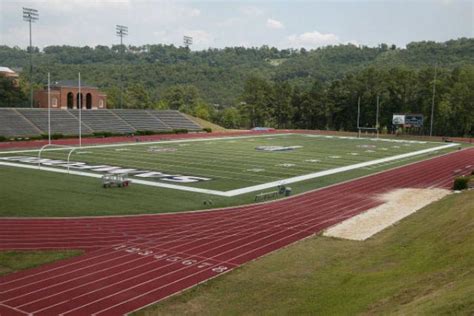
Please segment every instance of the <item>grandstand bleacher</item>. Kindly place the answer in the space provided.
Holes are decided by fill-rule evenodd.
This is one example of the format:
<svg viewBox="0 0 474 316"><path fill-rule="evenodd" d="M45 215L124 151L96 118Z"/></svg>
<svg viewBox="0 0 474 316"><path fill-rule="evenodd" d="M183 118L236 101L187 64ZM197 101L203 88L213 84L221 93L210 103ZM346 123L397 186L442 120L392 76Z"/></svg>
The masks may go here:
<svg viewBox="0 0 474 316"><path fill-rule="evenodd" d="M85 135L97 132L110 132L116 134L132 134L138 131L149 131L160 132L167 131L171 132L175 129L186 129L190 131L199 131L203 128L178 111L170 110L159 111L155 110L120 109L105 109L103 110L84 110L81 112L82 124L82 133ZM0 136L11 137L32 137L48 133L48 110L36 108L0 108ZM79 116L79 110L67 110L51 109L51 133L56 133L70 136L78 134Z"/></svg>
<svg viewBox="0 0 474 316"><path fill-rule="evenodd" d="M131 110L118 109L113 110L109 110L129 124L138 130L162 131L171 130L170 126L166 125L158 118L147 111L141 110L129 109Z"/></svg>
<svg viewBox="0 0 474 316"><path fill-rule="evenodd" d="M51 110L51 133L53 134L74 135L78 134L79 121L69 111L61 110ZM18 108L17 111L44 133L48 133L48 111L43 109L32 109ZM82 134L92 134L92 131L82 122Z"/></svg>
<svg viewBox="0 0 474 316"><path fill-rule="evenodd" d="M24 136L30 136L39 134L43 132L36 127L15 109L6 108L4 109L0 109L0 136L10 137L13 136L21 137Z"/></svg>
<svg viewBox="0 0 474 316"><path fill-rule="evenodd" d="M203 129L198 124L192 121L178 111L168 110L161 111L147 111L159 119L171 128L175 129L182 128L190 130L198 130Z"/></svg>
<svg viewBox="0 0 474 316"><path fill-rule="evenodd" d="M82 111L81 116L82 121L95 132L127 133L132 133L137 130L131 125L125 122L119 117L115 115L108 110L98 110L96 111ZM78 119L79 117L79 110L67 110L70 112Z"/></svg>

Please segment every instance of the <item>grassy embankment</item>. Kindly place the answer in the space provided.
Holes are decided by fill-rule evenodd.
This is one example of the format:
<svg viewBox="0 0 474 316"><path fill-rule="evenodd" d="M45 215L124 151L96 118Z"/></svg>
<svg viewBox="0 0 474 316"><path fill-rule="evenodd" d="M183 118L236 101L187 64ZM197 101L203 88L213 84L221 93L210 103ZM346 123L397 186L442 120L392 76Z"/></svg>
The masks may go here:
<svg viewBox="0 0 474 316"><path fill-rule="evenodd" d="M316 315L392 314L407 315L471 315L474 310L474 191L452 195L423 209L392 227L363 242L342 240L318 236L299 242L292 246L248 264L236 270L142 311L136 315L181 315L186 314L215 315L309 314Z"/></svg>

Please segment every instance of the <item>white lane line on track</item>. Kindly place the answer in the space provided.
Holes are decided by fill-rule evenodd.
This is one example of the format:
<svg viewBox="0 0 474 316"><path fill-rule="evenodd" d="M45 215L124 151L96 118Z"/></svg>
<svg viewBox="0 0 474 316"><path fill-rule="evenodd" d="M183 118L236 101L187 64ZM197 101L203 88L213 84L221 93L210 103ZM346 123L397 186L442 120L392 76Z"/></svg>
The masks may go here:
<svg viewBox="0 0 474 316"><path fill-rule="evenodd" d="M222 247L228 244L234 243L240 239L238 239L230 241L226 244L219 245L218 247L212 248L206 250L204 251L209 251L216 248ZM186 244L177 245L168 249L174 252L176 252L177 251L172 249L182 247L187 244L185 243ZM185 250L187 251L192 250L192 249L202 247L206 245L206 243L204 244L198 245L190 249ZM257 233L249 235L245 235L245 237L241 239L248 238L257 234ZM237 234L231 234L233 235L228 235L220 239L227 239L232 236ZM208 243L215 243L216 241L217 240L213 240ZM187 243L193 243L197 241L198 240L194 240L190 242ZM268 235L267 236L260 238L262 239L272 235ZM255 228L254 227L252 227L247 230L251 230ZM176 241L174 240L167 243L172 243ZM83 275L80 277L85 277L88 275ZM229 224L232 225L236 223L234 222ZM248 221L246 224L240 226L248 225ZM57 285L61 283L56 283L53 285ZM207 239L207 236L203 238L203 239ZM178 253L182 253L182 251L178 251ZM354 208L355 205L350 206ZM152 242L150 241L151 242L146 242L145 244ZM46 288L42 288L43 291ZM155 249L156 246L152 248ZM131 261L135 261L137 260L133 260ZM22 295L19 297L23 296L25 295ZM69 273L68 271L66 274ZM268 224L268 223L269 222L265 223ZM70 280L71 279L67 280L70 281ZM17 298L19 298L18 297L14 297ZM202 232L197 232L200 233ZM163 246L162 244L161 247ZM29 294L31 293L26 293Z"/></svg>
<svg viewBox="0 0 474 316"><path fill-rule="evenodd" d="M14 307L10 306L6 304L0 303L0 306L3 306L9 309L14 310L20 313L27 315L31 315L31 314L26 312Z"/></svg>
<svg viewBox="0 0 474 316"><path fill-rule="evenodd" d="M178 245L181 246L183 245ZM353 204L352 206L354 206ZM318 224L320 224L319 222ZM265 236L264 238L266 238ZM235 242L234 240L233 242ZM254 251L253 249L252 251ZM221 246L222 246L222 245L221 244ZM263 245L263 247L264 247L264 246Z"/></svg>
<svg viewBox="0 0 474 316"><path fill-rule="evenodd" d="M254 250L256 249L252 250L252 251L256 251ZM264 247L266 246L261 246Z"/></svg>

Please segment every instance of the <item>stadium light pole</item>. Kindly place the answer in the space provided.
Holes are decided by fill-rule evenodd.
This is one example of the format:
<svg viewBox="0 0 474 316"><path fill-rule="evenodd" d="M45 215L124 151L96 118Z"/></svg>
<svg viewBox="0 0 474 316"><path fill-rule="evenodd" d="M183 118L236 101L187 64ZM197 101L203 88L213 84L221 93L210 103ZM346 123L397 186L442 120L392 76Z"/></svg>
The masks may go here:
<svg viewBox="0 0 474 316"><path fill-rule="evenodd" d="M82 147L82 116L81 118L82 110L82 103L81 84L81 75L79 71L78 76L78 100L79 118L79 147Z"/></svg>
<svg viewBox="0 0 474 316"><path fill-rule="evenodd" d="M183 43L185 47L189 49L189 48L193 43L193 38L190 36L185 36L187 35L183 36Z"/></svg>
<svg viewBox="0 0 474 316"><path fill-rule="evenodd" d="M48 72L48 143L50 146L51 142L51 99L50 80L50 72Z"/></svg>
<svg viewBox="0 0 474 316"><path fill-rule="evenodd" d="M430 136L432 136L434 119L434 113L435 97L436 89L437 71L437 64L435 64L435 69L433 85L432 102L431 108L430 127Z"/></svg>
<svg viewBox="0 0 474 316"><path fill-rule="evenodd" d="M30 63L29 67L30 83L30 107L33 108L33 73L32 56L33 52L32 41L32 23L33 23L39 19L39 17L38 10L30 8L27 8L23 7L23 20L29 23L29 43Z"/></svg>
<svg viewBox="0 0 474 316"><path fill-rule="evenodd" d="M124 53L123 44L123 37L129 36L128 35L128 27L126 26L120 25L116 25L116 35L121 38L120 39L120 44L121 64L120 85L120 108L123 108L123 51Z"/></svg>

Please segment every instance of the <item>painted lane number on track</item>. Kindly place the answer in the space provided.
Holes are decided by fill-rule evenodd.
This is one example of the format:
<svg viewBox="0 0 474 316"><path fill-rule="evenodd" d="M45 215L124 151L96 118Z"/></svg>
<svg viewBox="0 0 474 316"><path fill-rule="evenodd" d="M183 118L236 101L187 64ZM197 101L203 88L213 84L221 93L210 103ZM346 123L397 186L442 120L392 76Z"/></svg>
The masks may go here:
<svg viewBox="0 0 474 316"><path fill-rule="evenodd" d="M187 266L196 265L196 267L200 269L213 267L214 264L207 262L203 261L201 262L195 259L187 259L169 254L165 253L156 253L152 250L147 250L136 247L129 247L125 245L121 245L113 248L115 250L122 250L128 253L134 253L141 256L151 256L155 259L159 260L164 259L169 262L179 262L183 265ZM217 273L221 273L229 269L228 267L220 265L211 269L212 271Z"/></svg>

